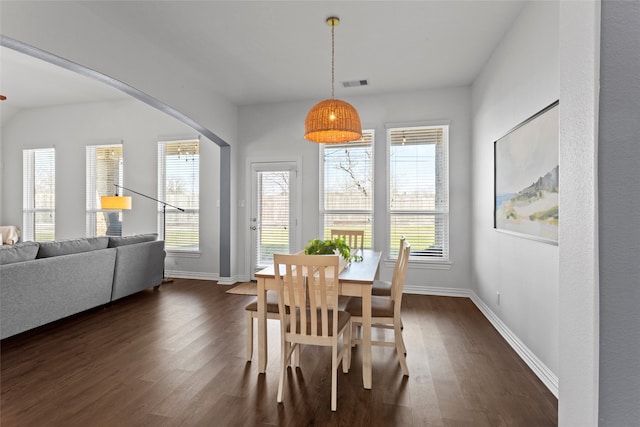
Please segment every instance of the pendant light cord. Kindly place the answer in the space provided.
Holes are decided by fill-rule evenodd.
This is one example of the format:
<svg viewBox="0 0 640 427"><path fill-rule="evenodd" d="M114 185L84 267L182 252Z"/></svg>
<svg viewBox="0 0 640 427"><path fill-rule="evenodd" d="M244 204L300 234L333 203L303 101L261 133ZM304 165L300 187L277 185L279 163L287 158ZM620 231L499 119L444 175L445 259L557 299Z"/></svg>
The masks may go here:
<svg viewBox="0 0 640 427"><path fill-rule="evenodd" d="M360 118L357 111L351 104L334 98L335 96L335 27L339 24L340 20L337 16L330 16L325 21L331 28L331 97L315 104L309 111L305 120L305 130L304 137L309 141L320 143L334 144L359 140L362 138L362 128Z"/></svg>
<svg viewBox="0 0 640 427"><path fill-rule="evenodd" d="M331 46L332 66L331 73L332 71L331 86L331 97L333 100L334 96L334 45L334 35L335 25L334 23L331 27L332 42Z"/></svg>

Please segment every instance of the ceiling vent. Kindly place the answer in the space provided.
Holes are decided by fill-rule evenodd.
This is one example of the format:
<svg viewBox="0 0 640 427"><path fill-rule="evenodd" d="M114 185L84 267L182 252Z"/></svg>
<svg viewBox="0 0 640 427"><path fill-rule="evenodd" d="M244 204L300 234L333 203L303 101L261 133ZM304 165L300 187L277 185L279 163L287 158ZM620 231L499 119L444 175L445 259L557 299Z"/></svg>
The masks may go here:
<svg viewBox="0 0 640 427"><path fill-rule="evenodd" d="M368 84L368 80L364 79L365 80L358 80L346 81L342 82L343 87L347 88L352 87L367 86Z"/></svg>

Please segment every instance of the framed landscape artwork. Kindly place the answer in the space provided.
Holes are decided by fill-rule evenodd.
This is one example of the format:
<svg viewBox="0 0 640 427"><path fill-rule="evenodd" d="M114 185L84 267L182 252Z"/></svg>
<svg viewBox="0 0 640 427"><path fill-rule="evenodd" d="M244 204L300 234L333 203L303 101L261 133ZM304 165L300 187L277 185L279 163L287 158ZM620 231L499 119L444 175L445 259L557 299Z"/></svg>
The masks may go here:
<svg viewBox="0 0 640 427"><path fill-rule="evenodd" d="M495 188L494 195L494 226L496 230L552 244L558 244L559 212L558 208L559 184L559 102L556 101L514 128L494 143Z"/></svg>

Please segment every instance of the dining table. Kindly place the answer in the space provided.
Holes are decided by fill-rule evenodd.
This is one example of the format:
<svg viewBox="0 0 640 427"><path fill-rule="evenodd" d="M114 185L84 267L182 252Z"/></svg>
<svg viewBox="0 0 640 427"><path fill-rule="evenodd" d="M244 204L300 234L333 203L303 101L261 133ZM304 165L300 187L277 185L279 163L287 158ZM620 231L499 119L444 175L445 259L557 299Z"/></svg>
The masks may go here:
<svg viewBox="0 0 640 427"><path fill-rule="evenodd" d="M357 253L362 255L362 261L354 261L347 265L339 274L339 295L362 298L362 369L363 385L365 389L371 389L372 383L371 342L371 298L373 281L379 278L379 266L382 252L366 249ZM274 272L274 266L272 265L255 273L257 284L258 349L258 369L260 373L266 372L267 360L267 327L266 294L268 290L277 290L278 287Z"/></svg>

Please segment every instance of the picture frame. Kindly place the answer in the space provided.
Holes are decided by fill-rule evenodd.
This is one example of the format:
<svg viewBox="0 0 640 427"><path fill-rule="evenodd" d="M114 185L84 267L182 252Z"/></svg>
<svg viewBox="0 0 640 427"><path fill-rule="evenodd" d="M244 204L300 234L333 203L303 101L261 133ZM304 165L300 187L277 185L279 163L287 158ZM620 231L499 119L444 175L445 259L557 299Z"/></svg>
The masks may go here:
<svg viewBox="0 0 640 427"><path fill-rule="evenodd" d="M505 135L494 142L494 230L551 244L558 245L559 206L559 101L555 101L513 128Z"/></svg>

